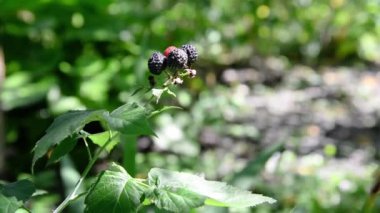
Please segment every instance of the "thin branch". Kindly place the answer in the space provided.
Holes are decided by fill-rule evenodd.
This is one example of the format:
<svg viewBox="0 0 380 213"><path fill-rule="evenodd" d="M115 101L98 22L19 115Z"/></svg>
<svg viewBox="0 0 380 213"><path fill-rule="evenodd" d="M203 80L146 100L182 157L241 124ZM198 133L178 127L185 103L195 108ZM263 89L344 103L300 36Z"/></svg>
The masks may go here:
<svg viewBox="0 0 380 213"><path fill-rule="evenodd" d="M92 159L92 155L90 151L88 143L86 139L86 137L82 137L83 140L85 144L87 152L89 157L89 161L93 160Z"/></svg>
<svg viewBox="0 0 380 213"><path fill-rule="evenodd" d="M105 148L113 139L113 137L110 137L106 143L96 152L92 159L86 167L81 176L81 177L76 184L74 189L65 199L53 212L54 213L58 213L62 212L65 207L69 205L69 204L72 200L77 198L78 194L77 196L76 194L84 180L100 155Z"/></svg>

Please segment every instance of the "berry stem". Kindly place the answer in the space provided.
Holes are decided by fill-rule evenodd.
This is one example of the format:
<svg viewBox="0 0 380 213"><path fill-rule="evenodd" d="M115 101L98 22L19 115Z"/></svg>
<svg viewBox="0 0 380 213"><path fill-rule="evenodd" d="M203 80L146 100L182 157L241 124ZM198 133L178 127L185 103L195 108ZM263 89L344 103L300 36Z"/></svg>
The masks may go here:
<svg viewBox="0 0 380 213"><path fill-rule="evenodd" d="M86 138L88 137L84 137L82 138L85 144L89 159L90 162L92 159L92 155L90 151L88 143Z"/></svg>

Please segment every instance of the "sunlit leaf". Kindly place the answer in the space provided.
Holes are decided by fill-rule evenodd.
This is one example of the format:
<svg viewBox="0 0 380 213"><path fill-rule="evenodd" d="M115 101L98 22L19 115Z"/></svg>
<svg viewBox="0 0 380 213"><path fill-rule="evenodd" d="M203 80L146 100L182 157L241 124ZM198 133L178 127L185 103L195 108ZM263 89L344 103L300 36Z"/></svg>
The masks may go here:
<svg viewBox="0 0 380 213"><path fill-rule="evenodd" d="M201 177L187 173L177 172L154 168L149 173L149 181L150 185L155 184L159 187L168 187L173 188L186 189L194 193L204 197L208 198L205 204L218 206L235 207L243 208L245 207L249 207L264 203L273 203L276 201L274 199L258 194L254 194L248 191L242 190L238 188L228 185L226 183L214 181L208 181Z"/></svg>
<svg viewBox="0 0 380 213"><path fill-rule="evenodd" d="M146 188L135 179L130 176L120 165L112 164L109 169L103 172L98 178L96 182L92 187L89 193L86 197L85 201L86 207L85 212L97 213L110 212L108 213L130 212L134 212L137 208L140 203Z"/></svg>
<svg viewBox="0 0 380 213"><path fill-rule="evenodd" d="M116 145L120 142L120 139L121 138L113 136L112 139L109 131L105 131L100 133L94 134L89 135L89 137L93 143L94 143L101 147L107 142L111 139L111 140L105 148L109 153L115 146Z"/></svg>
<svg viewBox="0 0 380 213"><path fill-rule="evenodd" d="M7 197L0 193L0 212L3 213L12 213L16 212L16 210L22 206L22 202L17 200L15 197Z"/></svg>
<svg viewBox="0 0 380 213"><path fill-rule="evenodd" d="M105 114L105 118L107 121L111 129L122 132L123 134L130 135L155 135L149 124L147 120L147 114L144 108L135 103L128 103L113 111L109 114Z"/></svg>
<svg viewBox="0 0 380 213"><path fill-rule="evenodd" d="M149 197L154 204L159 208L175 212L187 212L192 209L201 206L207 198L191 191L189 189L178 187L180 188L165 186L162 187L158 187L153 190Z"/></svg>

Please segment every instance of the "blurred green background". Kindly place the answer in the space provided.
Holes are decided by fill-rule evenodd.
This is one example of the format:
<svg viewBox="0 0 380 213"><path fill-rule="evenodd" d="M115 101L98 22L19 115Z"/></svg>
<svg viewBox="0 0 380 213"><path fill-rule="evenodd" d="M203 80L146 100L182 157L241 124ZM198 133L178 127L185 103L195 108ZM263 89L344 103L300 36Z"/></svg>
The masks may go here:
<svg viewBox="0 0 380 213"><path fill-rule="evenodd" d="M273 206L265 205L252 209L224 209L200 208L196 212L356 212L361 210L376 179L380 153L380 0L207 0L178 1L168 0L36 0L32 1L0 0L0 94L1 100L0 123L0 179L10 181L22 178L32 178L39 189L49 191L27 203L33 212L48 212L59 202L70 187L71 183L84 168L87 157L83 144L79 144L71 156L58 165L44 167L42 162L33 178L30 173L31 150L55 116L73 109L112 109L129 100L131 94L136 88L148 85L147 59L154 50L163 51L167 46L191 43L197 47L200 57L196 67L198 76L176 90L178 98L164 97L160 103L181 106L184 110L166 112L153 119L158 138L139 138L138 175L143 176L152 166L204 174L209 179L221 180L274 198L279 201ZM113 151L108 160L121 161L122 153L120 148ZM99 124L90 124L87 131L99 132ZM98 171L106 167L107 158L94 169ZM80 212L82 206L72 206L69 212ZM373 212L380 210L378 198Z"/></svg>

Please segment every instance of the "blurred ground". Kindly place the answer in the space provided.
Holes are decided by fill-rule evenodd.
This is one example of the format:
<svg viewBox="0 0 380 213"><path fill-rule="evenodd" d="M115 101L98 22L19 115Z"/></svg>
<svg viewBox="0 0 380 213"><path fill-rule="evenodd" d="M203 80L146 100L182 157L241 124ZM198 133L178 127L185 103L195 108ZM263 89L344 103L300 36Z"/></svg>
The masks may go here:
<svg viewBox="0 0 380 213"><path fill-rule="evenodd" d="M201 160L196 163L199 172L205 172L208 177L226 180L241 187L255 189L264 193L270 192L281 201L280 208L297 210L301 212L318 211L355 212L361 210L363 203L357 196L368 191L373 182L379 156L380 100L380 74L377 67L370 70L359 70L346 67L325 67L314 69L308 66L298 65L286 69L279 58L256 59L252 67L221 69L215 78L220 80L224 86L216 86L212 89L201 92L197 100L189 106L190 116L185 112L174 113L173 117L163 116L158 120L158 137L155 149L163 154L168 153L168 160L156 164L160 166L178 164L183 154L196 158L200 153ZM199 141L201 150L197 149ZM309 199L314 200L311 204Z"/></svg>

